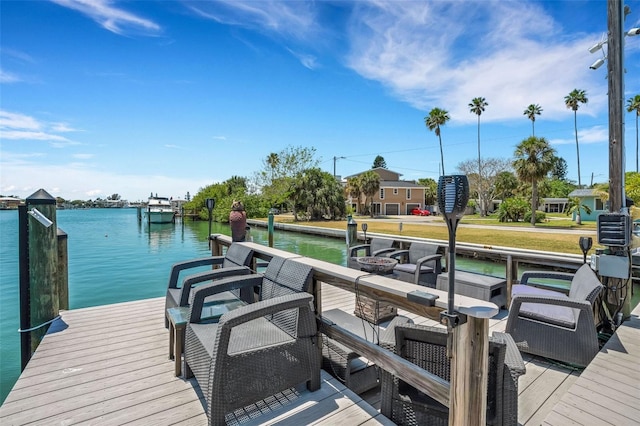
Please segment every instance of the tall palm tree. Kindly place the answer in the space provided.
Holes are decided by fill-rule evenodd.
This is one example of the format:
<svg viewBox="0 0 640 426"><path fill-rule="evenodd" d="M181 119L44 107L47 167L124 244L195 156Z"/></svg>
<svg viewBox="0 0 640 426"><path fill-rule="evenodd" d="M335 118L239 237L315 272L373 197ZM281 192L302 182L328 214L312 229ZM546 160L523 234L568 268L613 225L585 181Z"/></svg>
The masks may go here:
<svg viewBox="0 0 640 426"><path fill-rule="evenodd" d="M627 100L627 112L631 112L635 111L636 113L635 121L636 129L636 172L640 171L639 170L639 158L638 160L639 155L639 151L638 134L639 134L638 127L638 118L640 115L640 94L633 96Z"/></svg>
<svg viewBox="0 0 640 426"><path fill-rule="evenodd" d="M585 90L573 89L565 98L565 104L568 109L572 109L574 112L574 123L576 144L577 156L578 185L579 188L581 188L580 161L578 138L577 129L577 112L580 103L584 104L588 104L588 99Z"/></svg>
<svg viewBox="0 0 640 426"><path fill-rule="evenodd" d="M532 191L531 208L532 212L531 219L531 225L535 227L537 205L538 201L538 184L547 174L553 167L555 159L555 150L551 147L546 139L531 136L520 143L516 148L514 155L513 167L519 179L526 182L531 182L532 186Z"/></svg>
<svg viewBox="0 0 640 426"><path fill-rule="evenodd" d="M480 169L481 167L480 140L480 118L481 114L485 111L485 107L489 106L484 97L477 97L472 99L471 103L468 104L469 108L470 108L470 112L476 114L478 119L478 127L477 131L478 141L478 171L480 175L481 173Z"/></svg>
<svg viewBox="0 0 640 426"><path fill-rule="evenodd" d="M530 104L525 110L523 114L527 116L532 122L532 136L535 136L535 123L536 115L540 115L543 110L540 105L536 104Z"/></svg>
<svg viewBox="0 0 640 426"><path fill-rule="evenodd" d="M360 207L361 193L362 193L360 176L355 176L347 180L347 192L352 199L356 201L356 213L360 213Z"/></svg>
<svg viewBox="0 0 640 426"><path fill-rule="evenodd" d="M440 127L450 120L450 117L448 111L435 107L429 113L424 119L426 127L431 131L435 131L435 134L438 136L439 140L441 158L442 170L442 174L445 175L444 168L444 161Z"/></svg>
<svg viewBox="0 0 640 426"><path fill-rule="evenodd" d="M379 175L371 170L370 170L363 173L359 176L360 180L360 187L362 192L365 196L365 207L367 204L368 200L371 200L370 205L369 203L371 217L374 217L374 213L372 204L373 200L373 196L379 191L380 187L380 179Z"/></svg>

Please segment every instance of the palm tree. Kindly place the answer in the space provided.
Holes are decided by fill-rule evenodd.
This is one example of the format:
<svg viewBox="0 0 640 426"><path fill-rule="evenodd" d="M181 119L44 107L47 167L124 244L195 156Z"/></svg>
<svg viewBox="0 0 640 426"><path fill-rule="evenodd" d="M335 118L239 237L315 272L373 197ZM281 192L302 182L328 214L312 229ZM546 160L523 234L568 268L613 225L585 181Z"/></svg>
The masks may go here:
<svg viewBox="0 0 640 426"><path fill-rule="evenodd" d="M347 180L347 192L352 199L356 201L356 213L360 213L360 203L362 190L361 189L361 183L360 176L356 176Z"/></svg>
<svg viewBox="0 0 640 426"><path fill-rule="evenodd" d="M536 115L540 115L543 110L540 105L536 104L530 104L525 110L523 114L527 116L532 122L532 136L535 136L535 123Z"/></svg>
<svg viewBox="0 0 640 426"><path fill-rule="evenodd" d="M365 207L369 199L371 200L370 211L371 217L374 217L374 213L372 203L374 195L379 191L380 187L380 178L378 174L370 170L363 173L359 176L360 182L360 187L362 192L365 196Z"/></svg>
<svg viewBox="0 0 640 426"><path fill-rule="evenodd" d="M477 97L472 99L471 103L468 104L471 113L476 113L478 120L478 171L481 175L480 169L481 165L480 144L480 118L481 114L485 111L485 107L489 106L484 97Z"/></svg>
<svg viewBox="0 0 640 426"><path fill-rule="evenodd" d="M478 136L478 176L477 187L478 197L480 200L480 208L481 216L485 216L485 210L483 202L484 198L482 195L483 193L483 185L481 165L480 137L480 117L485 108L488 104L484 97L477 97L472 99L471 103L468 104L471 113L475 113L477 115L478 121L477 138Z"/></svg>
<svg viewBox="0 0 640 426"><path fill-rule="evenodd" d="M638 162L639 164L638 156L639 158L638 128L638 118L640 115L640 94L626 100L627 102L627 111L630 112L636 111L635 123L636 125L636 173L639 169Z"/></svg>
<svg viewBox="0 0 640 426"><path fill-rule="evenodd" d="M544 179L548 172L553 168L555 157L555 151L549 144L545 138L540 138L531 136L520 143L516 148L514 155L513 167L519 179L526 182L531 182L532 186L532 191L531 208L532 212L531 219L531 225L535 226L538 197L538 182Z"/></svg>
<svg viewBox="0 0 640 426"><path fill-rule="evenodd" d="M577 156L578 185L579 188L581 188L580 163L579 146L578 142L577 125L577 112L580 103L587 104L588 100L585 90L573 89L565 98L565 104L568 109L572 109L574 112L574 123L576 144Z"/></svg>
<svg viewBox="0 0 640 426"><path fill-rule="evenodd" d="M448 111L435 107L429 113L424 119L425 124L430 131L435 131L435 134L438 136L439 140L441 158L442 170L442 174L445 175L444 168L444 161L440 127L450 120L450 117Z"/></svg>
<svg viewBox="0 0 640 426"><path fill-rule="evenodd" d="M581 225L581 210L584 209L586 214L591 214L591 208L587 205L583 203L581 198L577 197L569 197L566 212L566 216L572 215L575 211L576 215L576 224Z"/></svg>

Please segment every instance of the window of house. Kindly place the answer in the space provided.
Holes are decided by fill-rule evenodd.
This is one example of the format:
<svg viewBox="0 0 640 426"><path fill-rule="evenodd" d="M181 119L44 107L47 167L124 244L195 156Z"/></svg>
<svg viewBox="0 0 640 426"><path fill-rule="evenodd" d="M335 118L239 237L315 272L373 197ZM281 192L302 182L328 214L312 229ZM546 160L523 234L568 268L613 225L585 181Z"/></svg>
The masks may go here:
<svg viewBox="0 0 640 426"><path fill-rule="evenodd" d="M380 199L384 199L384 188L380 188Z"/></svg>
<svg viewBox="0 0 640 426"><path fill-rule="evenodd" d="M595 210L604 210L604 207L603 202L600 198L596 198L595 201Z"/></svg>
<svg viewBox="0 0 640 426"><path fill-rule="evenodd" d="M411 199L411 189L409 188L407 188L406 193L406 199L409 200Z"/></svg>

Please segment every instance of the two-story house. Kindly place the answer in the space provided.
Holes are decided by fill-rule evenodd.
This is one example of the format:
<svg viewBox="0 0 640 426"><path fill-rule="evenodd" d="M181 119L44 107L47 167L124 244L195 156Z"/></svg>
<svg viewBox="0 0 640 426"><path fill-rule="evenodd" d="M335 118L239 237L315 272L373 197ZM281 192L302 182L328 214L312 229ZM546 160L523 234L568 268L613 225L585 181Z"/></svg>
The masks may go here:
<svg viewBox="0 0 640 426"><path fill-rule="evenodd" d="M415 208L423 208L425 197L425 188L414 181L410 181L400 180L401 174L382 168L375 168L370 170L374 172L380 177L380 188L377 194L373 198L372 206L374 215L405 215L410 214L411 210ZM362 213L357 210L362 202L364 202L364 197L358 202L354 200L347 194L352 206L358 213ZM346 177L347 182L351 178L356 177L366 172L361 172Z"/></svg>

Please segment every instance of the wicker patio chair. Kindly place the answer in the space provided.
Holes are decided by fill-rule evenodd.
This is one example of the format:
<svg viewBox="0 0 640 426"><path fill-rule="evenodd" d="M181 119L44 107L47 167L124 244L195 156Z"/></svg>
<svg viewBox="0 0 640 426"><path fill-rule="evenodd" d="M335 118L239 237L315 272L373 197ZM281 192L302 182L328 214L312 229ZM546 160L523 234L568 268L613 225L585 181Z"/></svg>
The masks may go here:
<svg viewBox="0 0 640 426"><path fill-rule="evenodd" d="M593 312L593 306L603 286L589 265L585 264L574 274L551 272L524 272L520 284L512 287L512 299L507 321L506 330L518 344L520 351L586 367L599 351L597 332ZM528 283L537 278L571 281L569 295L558 292L534 287Z"/></svg>
<svg viewBox="0 0 640 426"><path fill-rule="evenodd" d="M231 244L227 249L224 256L211 256L180 262L173 265L171 269L166 295L165 306L165 311L169 308L180 306L188 306L192 287L196 284L229 276L250 274L252 272L249 267L253 257L253 250L240 244ZM206 271L190 275L181 283L179 281L180 274L189 269L205 266L217 266L220 268ZM168 327L168 323L165 318L165 326ZM235 297L240 294L236 291Z"/></svg>
<svg viewBox="0 0 640 426"><path fill-rule="evenodd" d="M372 238L369 244L356 245L349 248L349 254L347 258L348 266L350 268L357 269L361 268L356 260L358 257L371 256L384 256L397 250L394 246L394 240L387 238Z"/></svg>
<svg viewBox="0 0 640 426"><path fill-rule="evenodd" d="M433 288L435 288L438 274L442 273L442 263L441 265L442 254L438 253L440 247L434 244L418 242L412 242L408 250L399 250L388 254L388 257L399 259L399 263L394 267L393 272L400 280Z"/></svg>
<svg viewBox="0 0 640 426"><path fill-rule="evenodd" d="M313 297L308 292L312 277L312 268L297 262L274 257L270 262L264 274L258 274L225 278L200 286L195 290L186 331L185 358L185 373L187 378L194 375L206 400L209 425L224 425L226 414L289 388L306 383L309 390L314 391L320 388L320 354L316 321L312 303ZM204 300L213 294L253 286L260 286L260 301L249 304L222 315L218 322L210 322L200 319Z"/></svg>
<svg viewBox="0 0 640 426"><path fill-rule="evenodd" d="M507 334L494 332L489 339L488 362L487 425L517 425L518 378L526 372L524 362L511 337ZM448 425L448 408L384 370L381 376L381 413L399 425ZM447 356L447 329L410 324L395 327L395 350L397 354L426 370L448 381L450 380L450 360Z"/></svg>

